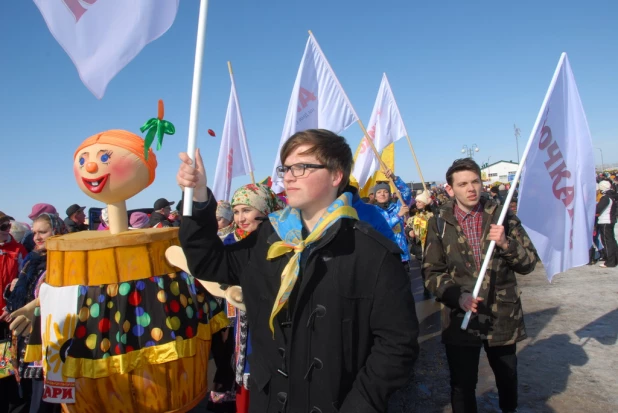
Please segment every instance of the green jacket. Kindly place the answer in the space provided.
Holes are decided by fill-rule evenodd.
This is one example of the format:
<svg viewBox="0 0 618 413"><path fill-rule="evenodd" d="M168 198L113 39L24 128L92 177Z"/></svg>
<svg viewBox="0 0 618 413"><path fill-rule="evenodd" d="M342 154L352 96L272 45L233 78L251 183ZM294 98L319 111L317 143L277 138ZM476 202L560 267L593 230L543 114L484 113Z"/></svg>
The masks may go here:
<svg viewBox="0 0 618 413"><path fill-rule="evenodd" d="M454 201L450 201L440 208L440 234L438 234L438 222L435 216L430 219L423 265L426 286L444 306L442 312L442 341L447 344L464 345L481 345L483 340L487 340L490 346L510 345L526 338L521 301L515 273L527 274L533 271L537 262L536 250L517 217L509 210L503 224L509 245L507 251L496 247L492 259L489 264L479 296L485 299L479 304L478 313L472 317L466 331L460 328L465 313L459 306L459 299L462 293L467 292L472 293L479 273L476 267L472 249L458 223L453 211ZM491 224L495 224L503 207L491 200L480 199L483 206L482 260L484 260L490 242L487 238Z"/></svg>

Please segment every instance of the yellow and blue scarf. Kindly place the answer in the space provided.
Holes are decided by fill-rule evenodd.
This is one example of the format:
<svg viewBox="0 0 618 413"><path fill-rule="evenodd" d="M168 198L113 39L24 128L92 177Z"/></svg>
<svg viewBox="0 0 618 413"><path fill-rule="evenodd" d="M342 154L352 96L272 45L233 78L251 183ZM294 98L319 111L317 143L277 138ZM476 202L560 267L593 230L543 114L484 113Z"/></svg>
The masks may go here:
<svg viewBox="0 0 618 413"><path fill-rule="evenodd" d="M282 241L275 242L268 250L267 259L271 260L290 252L294 252L293 256L285 267L281 275L281 284L271 314L269 322L270 329L274 337L274 319L287 302L299 275L301 254L306 247L320 240L331 226L341 218L349 218L358 219L357 211L352 207L352 193L345 192L329 206L312 231L304 241L302 237L302 230L303 226L300 211L289 206L282 210L270 214L269 219L274 229Z"/></svg>

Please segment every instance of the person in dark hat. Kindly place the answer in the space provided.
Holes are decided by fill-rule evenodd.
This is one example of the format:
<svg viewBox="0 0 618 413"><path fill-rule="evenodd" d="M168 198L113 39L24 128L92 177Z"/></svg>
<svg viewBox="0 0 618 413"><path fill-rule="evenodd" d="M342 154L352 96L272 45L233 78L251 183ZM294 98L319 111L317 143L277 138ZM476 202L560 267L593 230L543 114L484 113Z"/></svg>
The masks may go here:
<svg viewBox="0 0 618 413"><path fill-rule="evenodd" d="M86 217L84 211L86 207L84 206L80 206L77 204L73 204L66 209L67 218L64 219L64 223L67 228L69 232L77 232L81 231L88 230L88 227L85 223L85 219Z"/></svg>
<svg viewBox="0 0 618 413"><path fill-rule="evenodd" d="M176 210L171 213L174 218L173 222L172 220L171 222L173 227L180 227L180 226L182 219L183 202L182 199L176 204Z"/></svg>
<svg viewBox="0 0 618 413"><path fill-rule="evenodd" d="M156 200L153 206L154 210L150 217L148 227L155 228L172 227L172 223L167 219L171 212L171 206L175 203L174 201L170 202L165 198L161 198Z"/></svg>

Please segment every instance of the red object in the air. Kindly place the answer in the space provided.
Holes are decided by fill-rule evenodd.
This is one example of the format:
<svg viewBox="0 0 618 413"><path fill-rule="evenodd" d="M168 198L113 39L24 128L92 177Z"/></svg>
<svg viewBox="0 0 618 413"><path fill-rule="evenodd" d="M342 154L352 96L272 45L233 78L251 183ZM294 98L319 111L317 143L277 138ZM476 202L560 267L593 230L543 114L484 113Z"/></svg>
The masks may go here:
<svg viewBox="0 0 618 413"><path fill-rule="evenodd" d="M215 132L211 129L207 129L209 130L207 131L209 135L214 137L216 136Z"/></svg>

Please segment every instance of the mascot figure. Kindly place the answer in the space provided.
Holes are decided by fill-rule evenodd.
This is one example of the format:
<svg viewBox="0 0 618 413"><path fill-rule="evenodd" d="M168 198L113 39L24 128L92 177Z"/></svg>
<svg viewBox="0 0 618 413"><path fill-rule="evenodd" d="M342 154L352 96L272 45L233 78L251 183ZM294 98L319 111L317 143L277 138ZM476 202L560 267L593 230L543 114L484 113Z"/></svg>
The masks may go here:
<svg viewBox="0 0 618 413"><path fill-rule="evenodd" d="M78 185L85 194L107 205L110 231L87 231L52 237L47 241L48 261L45 283L41 285L38 299L19 314L25 314L17 322L32 320L32 332L26 354L26 361L42 361L45 378L44 401L62 403L64 412L94 413L99 412L185 412L196 406L207 394L207 371L212 334L228 325L228 320L211 295L187 273L166 259L166 250L174 251L179 244L177 228L129 229L126 201L148 187L155 180L156 156L150 147L157 139L157 150L161 147L163 135L175 133L173 125L163 119L163 104L159 101L159 117L149 120L140 130L148 132L145 139L125 130L109 130L89 137L74 151L73 170ZM217 286L211 286L220 295L225 294Z"/></svg>

